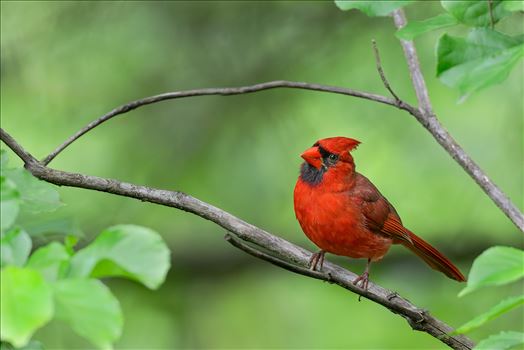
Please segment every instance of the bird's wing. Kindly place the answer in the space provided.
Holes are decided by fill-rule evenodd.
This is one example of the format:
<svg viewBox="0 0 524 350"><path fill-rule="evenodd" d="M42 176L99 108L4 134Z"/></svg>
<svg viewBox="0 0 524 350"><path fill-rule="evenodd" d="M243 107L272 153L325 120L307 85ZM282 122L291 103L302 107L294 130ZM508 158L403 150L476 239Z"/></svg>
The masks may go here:
<svg viewBox="0 0 524 350"><path fill-rule="evenodd" d="M362 212L364 216L367 228L376 233L387 236L395 240L411 242L409 231L403 227L401 220L393 206L387 200L369 180L363 176L359 174L360 175L357 179L353 194L357 196L361 200Z"/></svg>
<svg viewBox="0 0 524 350"><path fill-rule="evenodd" d="M466 281L466 279L455 265L435 248L413 233L403 227L400 218L393 206L389 203L369 180L361 175L359 176L353 189L351 195L357 199L361 206L365 222L370 231L385 236L390 237L394 243L401 243L425 261L430 266L435 269L444 273L449 277L458 281Z"/></svg>

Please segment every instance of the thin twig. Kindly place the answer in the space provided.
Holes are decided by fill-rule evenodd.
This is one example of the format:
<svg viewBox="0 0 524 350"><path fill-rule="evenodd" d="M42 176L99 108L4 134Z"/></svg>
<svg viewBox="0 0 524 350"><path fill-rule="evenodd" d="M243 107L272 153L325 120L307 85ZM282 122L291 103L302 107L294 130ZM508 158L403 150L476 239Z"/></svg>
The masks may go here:
<svg viewBox="0 0 524 350"><path fill-rule="evenodd" d="M341 87L316 84L304 82L284 81L271 81L253 85L238 87L204 88L206 89L189 90L172 92L152 96L130 102L116 108L91 122L69 138L42 160L43 165L48 165L56 156L77 139L92 129L116 116L123 114L143 106L167 100L197 96L218 95L229 96L250 93L277 88L289 88L318 91L352 96L360 98L366 99L407 110L408 106L401 106L393 99L383 96Z"/></svg>
<svg viewBox="0 0 524 350"><path fill-rule="evenodd" d="M273 235L236 217L229 213L191 196L181 192L163 190L122 182L116 180L57 170L44 166L31 156L6 132L0 128L0 139L10 148L25 161L26 169L39 179L61 186L82 188L110 193L179 209L195 214L220 226L245 241L253 243L269 252L281 260L303 266L307 264L312 253L281 238ZM366 291L352 284L357 275L339 266L326 261L323 266L324 273L331 277L332 282L342 287L377 303L406 319L412 328L429 334L455 349L462 350L471 350L474 344L468 337L461 335L449 335L454 329L431 315L426 311L414 305L406 299L371 282Z"/></svg>
<svg viewBox="0 0 524 350"><path fill-rule="evenodd" d="M377 45L375 40L373 38L372 43L373 49L376 63L376 67L381 79L383 83L386 88L395 99L397 101L398 105L402 104L402 100L398 97L391 87L387 79L383 70L379 52Z"/></svg>
<svg viewBox="0 0 524 350"><path fill-rule="evenodd" d="M495 27L495 23L493 9L493 4L492 0L487 0L489 13L490 19L490 23L491 29L494 29Z"/></svg>
<svg viewBox="0 0 524 350"><path fill-rule="evenodd" d="M441 124L436 116L433 112L428 92L424 78L422 74L416 50L413 41L404 40L400 40L408 66L413 84L417 97L419 108L414 111L409 111L432 135L435 139L474 180L510 220L524 233L524 215L471 158L453 138ZM398 9L393 12L393 17L395 25L399 29L405 26L407 22L403 9Z"/></svg>

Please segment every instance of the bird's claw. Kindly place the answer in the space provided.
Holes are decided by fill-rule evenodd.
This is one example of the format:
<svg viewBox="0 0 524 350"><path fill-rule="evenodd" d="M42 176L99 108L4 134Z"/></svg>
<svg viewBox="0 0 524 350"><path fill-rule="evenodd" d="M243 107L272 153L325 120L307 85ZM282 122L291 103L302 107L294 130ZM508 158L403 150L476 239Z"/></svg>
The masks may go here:
<svg viewBox="0 0 524 350"><path fill-rule="evenodd" d="M319 252L312 254L310 259L309 262L309 269L313 271L318 271L322 271L325 253L325 251L321 250ZM318 270L317 270L317 266L319 266Z"/></svg>
<svg viewBox="0 0 524 350"><path fill-rule="evenodd" d="M360 287L366 291L367 291L368 287L369 279L369 274L366 270L362 275L358 276L353 282L353 285Z"/></svg>

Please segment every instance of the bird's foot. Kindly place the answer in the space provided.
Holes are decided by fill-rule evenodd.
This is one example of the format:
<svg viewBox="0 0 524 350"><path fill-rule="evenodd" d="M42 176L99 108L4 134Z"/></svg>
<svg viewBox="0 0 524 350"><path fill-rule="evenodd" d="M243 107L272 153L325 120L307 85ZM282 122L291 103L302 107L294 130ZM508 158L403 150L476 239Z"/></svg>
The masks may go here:
<svg viewBox="0 0 524 350"><path fill-rule="evenodd" d="M360 287L366 291L367 291L368 287L369 279L369 275L368 271L366 271L361 275L359 276L352 282L354 286Z"/></svg>
<svg viewBox="0 0 524 350"><path fill-rule="evenodd" d="M316 253L312 254L312 255L309 261L309 269L313 271L321 271L323 266L325 251L321 250ZM317 266L319 267L317 270Z"/></svg>

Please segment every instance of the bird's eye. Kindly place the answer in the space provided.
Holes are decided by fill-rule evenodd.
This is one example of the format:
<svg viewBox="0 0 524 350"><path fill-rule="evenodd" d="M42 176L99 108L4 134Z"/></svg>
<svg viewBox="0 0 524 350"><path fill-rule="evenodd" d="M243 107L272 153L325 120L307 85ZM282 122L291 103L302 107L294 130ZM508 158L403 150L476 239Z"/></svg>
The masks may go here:
<svg viewBox="0 0 524 350"><path fill-rule="evenodd" d="M329 160L331 160L333 161L337 160L338 157L334 154L331 154L328 156Z"/></svg>

